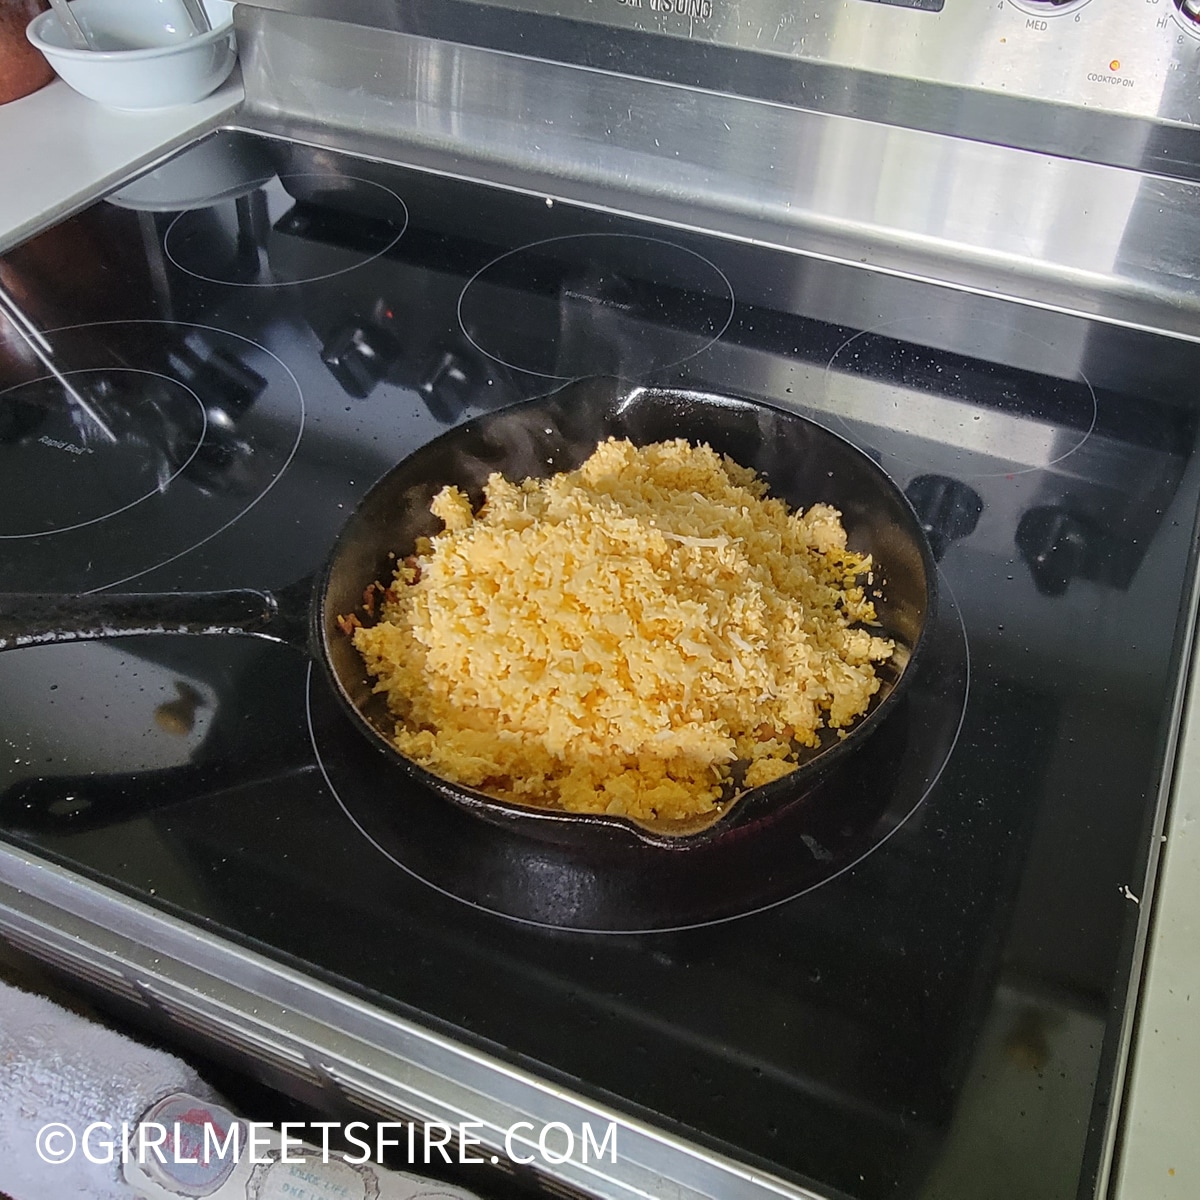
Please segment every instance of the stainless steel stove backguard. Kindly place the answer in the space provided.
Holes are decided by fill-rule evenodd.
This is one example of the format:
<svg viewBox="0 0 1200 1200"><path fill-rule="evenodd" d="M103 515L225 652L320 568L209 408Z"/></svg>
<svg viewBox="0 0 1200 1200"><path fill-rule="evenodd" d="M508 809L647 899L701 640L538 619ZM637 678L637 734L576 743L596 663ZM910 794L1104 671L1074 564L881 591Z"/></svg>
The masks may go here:
<svg viewBox="0 0 1200 1200"><path fill-rule="evenodd" d="M328 17L365 26L724 93L1097 161L1196 174L1198 168L1196 80L1200 65L1200 18L1192 0L625 0L344 0L251 0L257 6L302 17ZM1039 207L1032 193L1010 216L1019 223ZM665 101L648 113L636 103L628 109L628 121L661 114ZM438 87L461 87L462 76L438 79Z"/></svg>

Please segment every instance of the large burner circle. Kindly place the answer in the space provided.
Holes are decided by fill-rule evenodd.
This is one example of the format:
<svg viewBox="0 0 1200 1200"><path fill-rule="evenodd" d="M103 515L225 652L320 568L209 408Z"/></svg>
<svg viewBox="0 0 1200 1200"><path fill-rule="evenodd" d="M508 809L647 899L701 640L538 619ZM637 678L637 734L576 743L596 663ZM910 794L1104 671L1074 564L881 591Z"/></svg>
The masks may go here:
<svg viewBox="0 0 1200 1200"><path fill-rule="evenodd" d="M46 331L43 364L0 389L0 475L6 504L0 510L0 590L15 592L92 591L125 583L178 558L222 532L258 503L274 486L296 454L305 420L305 401L296 378L280 357L259 342L212 326L161 320L96 322Z"/></svg>
<svg viewBox="0 0 1200 1200"><path fill-rule="evenodd" d="M597 845L594 852L558 845L481 820L409 781L387 757L371 749L337 704L324 680L309 671L308 722L314 752L329 788L352 824L380 853L380 870L388 861L429 886L472 907L523 923L597 933L633 933L678 930L728 921L782 904L834 879L884 844L924 803L953 753L966 712L970 672L968 644L958 604L943 576L927 644L907 694L878 731L802 797L755 822L690 848L666 849L639 842Z"/></svg>

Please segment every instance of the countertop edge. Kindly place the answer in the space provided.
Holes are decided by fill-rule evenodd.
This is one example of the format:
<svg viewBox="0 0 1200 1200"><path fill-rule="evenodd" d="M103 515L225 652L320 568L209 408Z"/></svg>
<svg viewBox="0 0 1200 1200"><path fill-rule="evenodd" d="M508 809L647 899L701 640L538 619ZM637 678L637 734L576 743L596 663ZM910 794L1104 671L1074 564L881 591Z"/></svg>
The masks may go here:
<svg viewBox="0 0 1200 1200"><path fill-rule="evenodd" d="M0 189L0 253L87 205L114 183L130 176L171 150L215 126L237 109L243 98L241 75L236 72L219 90L195 104L167 109L133 112L108 109L81 96L58 79L32 94L0 106L0 162L5 163L5 186Z"/></svg>

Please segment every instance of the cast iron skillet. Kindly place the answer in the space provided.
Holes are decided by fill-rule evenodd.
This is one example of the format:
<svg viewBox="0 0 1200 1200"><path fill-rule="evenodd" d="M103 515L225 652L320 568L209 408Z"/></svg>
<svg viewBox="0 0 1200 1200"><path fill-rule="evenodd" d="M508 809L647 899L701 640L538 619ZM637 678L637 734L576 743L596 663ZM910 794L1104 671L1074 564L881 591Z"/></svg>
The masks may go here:
<svg viewBox="0 0 1200 1200"><path fill-rule="evenodd" d="M68 596L0 595L0 650L47 643L142 634L244 634L285 642L306 650L321 667L340 704L371 743L411 777L446 800L487 820L555 842L585 846L614 839L681 848L731 830L804 795L824 772L855 750L887 719L920 657L937 584L933 556L910 504L882 469L849 442L799 415L760 403L686 390L631 386L615 379L595 378L573 382L553 394L478 417L445 433L405 459L374 484L338 536L323 568L316 576L272 593L248 590L226 592ZM841 510L851 549L872 555L883 597L875 602L882 633L897 641L897 653L881 673L882 686L867 714L841 740L831 735L794 773L730 799L718 812L689 821L642 822L604 814L575 814L515 804L440 779L403 756L389 741L395 723L337 618L361 611L364 591L374 581L391 582L396 560L412 552L416 538L440 532L441 524L429 511L430 501L445 484L456 484L478 505L486 478L495 471L515 480L574 469L608 436L627 437L637 445L677 437L706 443L766 478L772 493L799 509L824 501Z"/></svg>

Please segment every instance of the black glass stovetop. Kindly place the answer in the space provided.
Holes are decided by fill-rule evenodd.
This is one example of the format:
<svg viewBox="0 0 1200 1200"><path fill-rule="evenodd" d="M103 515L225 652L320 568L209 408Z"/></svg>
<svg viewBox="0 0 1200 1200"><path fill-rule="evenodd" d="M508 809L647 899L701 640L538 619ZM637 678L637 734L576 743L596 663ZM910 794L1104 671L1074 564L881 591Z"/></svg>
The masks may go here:
<svg viewBox="0 0 1200 1200"><path fill-rule="evenodd" d="M925 523L941 572L931 646L903 709L786 818L697 856L668 850L593 856L500 831L413 789L350 726L303 654L284 646L238 638L148 637L41 647L0 654L0 833L11 842L726 1154L814 1188L860 1198L1090 1195L1112 1091L1141 897L1154 846L1192 571L1200 351L1182 342L473 183L227 132L6 255L0 278L16 317L0 321L0 590L41 592L282 587L316 571L358 497L401 457L455 423L595 374L732 393L800 411L863 446L904 490Z"/></svg>

